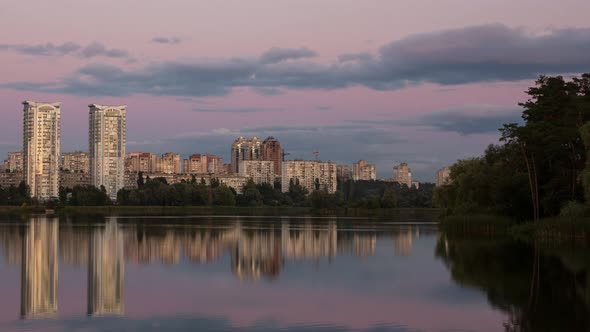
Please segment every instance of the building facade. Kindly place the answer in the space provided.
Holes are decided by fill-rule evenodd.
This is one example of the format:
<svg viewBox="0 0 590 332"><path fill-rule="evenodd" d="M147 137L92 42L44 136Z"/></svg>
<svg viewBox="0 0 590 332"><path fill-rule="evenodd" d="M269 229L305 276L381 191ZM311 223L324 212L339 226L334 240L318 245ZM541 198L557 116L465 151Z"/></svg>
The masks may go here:
<svg viewBox="0 0 590 332"><path fill-rule="evenodd" d="M335 193L337 189L337 167L335 163L329 162L294 160L296 161L284 161L283 166L281 179L282 183L282 192L288 192L290 183L291 181L298 182L310 192L314 191L319 184L319 190L326 190L330 193Z"/></svg>
<svg viewBox="0 0 590 332"><path fill-rule="evenodd" d="M270 136L264 140L262 144L262 160L267 161L272 161L274 167L273 171L276 176L280 176L282 171L282 164L284 153L283 155L283 150L280 143L275 137Z"/></svg>
<svg viewBox="0 0 590 332"><path fill-rule="evenodd" d="M60 186L72 189L77 186L83 186L92 185L92 179L90 173L77 172L73 172L61 170L60 173Z"/></svg>
<svg viewBox="0 0 590 332"><path fill-rule="evenodd" d="M172 153L173 152L163 153L162 157L157 160L157 171L161 173L168 174L181 174L181 161L180 154Z"/></svg>
<svg viewBox="0 0 590 332"><path fill-rule="evenodd" d="M5 172L7 170L11 172L22 172L23 170L23 153L20 151L16 152L8 152L7 157L7 158L4 162L4 168Z"/></svg>
<svg viewBox="0 0 590 332"><path fill-rule="evenodd" d="M221 157L210 154L206 154L207 160L207 171L208 173L217 174L222 174L223 172L223 158Z"/></svg>
<svg viewBox="0 0 590 332"><path fill-rule="evenodd" d="M206 156L202 156L201 154L194 154L183 160L184 172L188 174L202 174L206 173L207 167Z"/></svg>
<svg viewBox="0 0 590 332"><path fill-rule="evenodd" d="M199 154L192 154L188 159L184 159L183 163L184 165L184 173L191 174L203 174L207 173L218 174L223 174L223 158L212 154L207 154L203 155Z"/></svg>
<svg viewBox="0 0 590 332"><path fill-rule="evenodd" d="M440 186L451 183L450 182L450 167L443 167L436 172L436 186Z"/></svg>
<svg viewBox="0 0 590 332"><path fill-rule="evenodd" d="M62 163L61 168L62 170L77 173L90 173L90 166L89 155L85 152L78 151L76 152L64 153L62 156Z"/></svg>
<svg viewBox="0 0 590 332"><path fill-rule="evenodd" d="M360 160L353 164L353 172L352 176L353 180L357 181L362 180L367 181L372 180L376 180L376 166L372 164L368 164L366 160Z"/></svg>
<svg viewBox="0 0 590 332"><path fill-rule="evenodd" d="M275 169L273 161L255 161L249 160L251 161L241 161L239 168L239 175L243 177L250 178L257 184L268 183L273 185L275 178L274 168Z"/></svg>
<svg viewBox="0 0 590 332"><path fill-rule="evenodd" d="M31 196L42 200L57 197L59 193L59 170L60 148L60 117L61 103L49 103L29 101L24 101L23 134L23 165L24 179L26 183L30 188Z"/></svg>
<svg viewBox="0 0 590 332"><path fill-rule="evenodd" d="M22 171L18 172L9 172L3 171L1 172L0 173L0 187L3 188L8 188L12 186L17 187L18 187L21 182L22 180L23 182L23 173Z"/></svg>
<svg viewBox="0 0 590 332"><path fill-rule="evenodd" d="M231 149L231 157L232 173L239 174L239 162L243 160L261 160L262 156L262 142L255 136L250 139L245 139L244 137L240 137L233 142Z"/></svg>
<svg viewBox="0 0 590 332"><path fill-rule="evenodd" d="M153 173L157 172L157 162L158 158L155 154L151 153L139 152L132 152L127 155L125 161L125 171L135 173L139 172L148 173Z"/></svg>
<svg viewBox="0 0 590 332"><path fill-rule="evenodd" d="M89 107L89 142L90 172L93 185L99 188L104 185L108 196L112 199L116 199L118 191L124 187L125 160L126 142L126 105L114 106L91 104Z"/></svg>
<svg viewBox="0 0 590 332"><path fill-rule="evenodd" d="M226 175L222 176L216 177L220 184L224 184L228 187L232 188L237 192L235 193L241 194L244 186L248 181L250 179L245 177L234 175ZM208 181L207 179L207 183L208 185L210 181L210 177Z"/></svg>
<svg viewBox="0 0 590 332"><path fill-rule="evenodd" d="M337 175L341 180L345 182L352 179L352 169L350 165L337 165Z"/></svg>
<svg viewBox="0 0 590 332"><path fill-rule="evenodd" d="M394 181L399 183L404 184L409 188L413 187L412 186L412 173L407 163L401 163L400 165L396 166L395 165L393 169L394 177Z"/></svg>

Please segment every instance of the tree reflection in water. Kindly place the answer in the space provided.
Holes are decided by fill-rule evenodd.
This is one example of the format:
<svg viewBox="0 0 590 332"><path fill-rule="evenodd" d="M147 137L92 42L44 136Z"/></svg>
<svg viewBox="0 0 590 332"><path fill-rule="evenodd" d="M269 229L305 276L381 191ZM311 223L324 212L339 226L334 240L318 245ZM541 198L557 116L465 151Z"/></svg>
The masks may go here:
<svg viewBox="0 0 590 332"><path fill-rule="evenodd" d="M504 325L507 332L542 331L590 331L590 265L588 248L580 248L570 244L560 246L543 244L530 245L509 240L467 237L445 234L441 234L436 247L436 256L440 258L450 270L453 280L462 286L480 289L486 293L489 303L507 314L507 319Z"/></svg>

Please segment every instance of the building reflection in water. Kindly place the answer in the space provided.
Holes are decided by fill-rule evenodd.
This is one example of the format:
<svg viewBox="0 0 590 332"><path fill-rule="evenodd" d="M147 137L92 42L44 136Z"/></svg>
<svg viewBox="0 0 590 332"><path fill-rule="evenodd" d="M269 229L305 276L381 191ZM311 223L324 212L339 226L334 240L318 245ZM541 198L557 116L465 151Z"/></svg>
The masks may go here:
<svg viewBox="0 0 590 332"><path fill-rule="evenodd" d="M405 226L396 230L392 235L394 247L394 253L398 256L404 257L410 255L412 247L412 241L414 237L419 238L420 236L420 232L418 227Z"/></svg>
<svg viewBox="0 0 590 332"><path fill-rule="evenodd" d="M124 260L123 243L123 235L119 228L115 218L110 218L104 226L94 227L91 234L89 243L88 274L88 315L115 315L123 313Z"/></svg>
<svg viewBox="0 0 590 332"><path fill-rule="evenodd" d="M335 219L281 218L280 222L243 221L238 218L228 221L202 219L198 224L171 226L148 224L139 220L122 228L118 225L116 217L107 218L106 223L96 226L85 226L68 219L60 227L57 220L42 216L33 218L24 226L0 226L0 248L7 264L15 266L22 262L22 316L27 318L55 314L57 310L58 255L63 264L88 267L88 315L122 314L124 306L124 262L144 264L158 263L171 264L200 264L218 261L224 256L231 256L231 272L240 279L275 279L289 262L331 260L340 255L349 255L363 258L375 255L378 234L392 238L394 251L397 256L410 256L413 242L422 233L435 232L435 228L431 229L409 225L398 225L389 228L375 224L339 225Z"/></svg>
<svg viewBox="0 0 590 332"><path fill-rule="evenodd" d="M58 254L58 222L57 218L48 218L44 216L32 217L25 229L25 234L22 238L22 264L21 287L21 317L26 318L34 318L51 316L57 314Z"/></svg>

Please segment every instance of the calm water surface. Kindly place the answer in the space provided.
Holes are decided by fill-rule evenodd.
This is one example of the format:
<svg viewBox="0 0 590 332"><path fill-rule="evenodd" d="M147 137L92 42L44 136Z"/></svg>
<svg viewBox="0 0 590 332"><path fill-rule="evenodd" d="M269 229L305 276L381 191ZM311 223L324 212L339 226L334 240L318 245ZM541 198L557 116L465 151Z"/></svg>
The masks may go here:
<svg viewBox="0 0 590 332"><path fill-rule="evenodd" d="M590 295L589 257L587 251L570 246L539 250L526 245L506 241L447 236L439 233L435 225L346 219L203 217L124 218L120 217L61 219L39 216L25 220L0 218L0 331L229 331L357 331L589 331Z"/></svg>

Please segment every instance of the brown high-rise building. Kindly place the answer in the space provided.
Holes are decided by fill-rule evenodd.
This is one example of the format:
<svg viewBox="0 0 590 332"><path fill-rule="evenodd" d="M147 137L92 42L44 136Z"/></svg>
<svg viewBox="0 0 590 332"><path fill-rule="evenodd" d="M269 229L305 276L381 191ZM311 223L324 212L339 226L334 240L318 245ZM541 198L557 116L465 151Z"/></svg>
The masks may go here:
<svg viewBox="0 0 590 332"><path fill-rule="evenodd" d="M280 142L272 136L270 136L264 140L262 144L262 161L272 161L274 164L274 173L276 177L281 175L283 156L283 151Z"/></svg>
<svg viewBox="0 0 590 332"><path fill-rule="evenodd" d="M158 158L155 154L151 153L137 152L132 152L127 155L125 162L125 166L126 172L134 172L153 173L157 171L157 162Z"/></svg>
<svg viewBox="0 0 590 332"><path fill-rule="evenodd" d="M184 165L184 173L191 174L203 174L207 173L214 174L219 174L223 173L223 158L212 154L207 154L203 155L199 154L192 154L188 159L184 159L183 163Z"/></svg>
<svg viewBox="0 0 590 332"><path fill-rule="evenodd" d="M181 173L181 161L180 154L172 153L173 152L168 152L163 154L161 158L157 159L157 171L162 173L169 174L177 174Z"/></svg>

